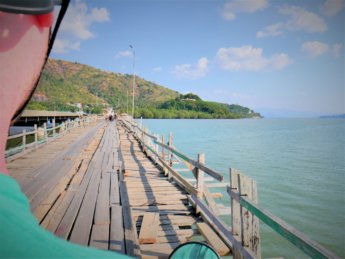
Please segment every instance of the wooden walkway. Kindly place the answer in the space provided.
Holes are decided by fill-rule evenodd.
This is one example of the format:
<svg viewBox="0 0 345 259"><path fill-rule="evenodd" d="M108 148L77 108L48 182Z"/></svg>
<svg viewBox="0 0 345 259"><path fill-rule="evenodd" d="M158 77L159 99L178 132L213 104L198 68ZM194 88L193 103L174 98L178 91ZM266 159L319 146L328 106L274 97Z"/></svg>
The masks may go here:
<svg viewBox="0 0 345 259"><path fill-rule="evenodd" d="M121 183L127 191L128 195L127 200L122 203L129 205L131 214L129 215L134 223L133 229L136 233L140 247L140 251L134 250L134 255L138 255L139 251L143 257L150 256L167 257L172 251L178 245L187 241L194 236L194 238L200 233L195 228L197 219L193 214L193 210L188 204L187 193L173 183L168 181L166 176L162 172L154 163L145 156L132 134L126 132L124 128L119 127L120 144L120 150L123 161L123 180Z"/></svg>
<svg viewBox="0 0 345 259"><path fill-rule="evenodd" d="M230 183L206 183L205 173L221 182L222 178L219 173L205 166L204 154L199 154L197 161L186 156L172 146L172 134L169 141L166 145L163 139L148 133L130 120L121 119L119 123L102 121L93 123L83 128L73 128L71 132L16 159L8 163L9 172L18 182L30 201L31 209L41 226L62 238L79 244L122 253L137 257L148 258L167 258L174 248L189 240L208 242L221 256L229 255L231 249L234 258L260 258L259 219L313 258L338 258L334 254L308 238L277 217L257 205L256 182L234 169L230 169ZM225 225L218 216L222 212L212 197L217 193L211 193L208 187L226 187L231 199L231 228ZM179 168L174 170L172 157L178 161L182 161L196 178L187 180L179 173L187 170ZM155 164L150 157L158 161L160 165Z"/></svg>
<svg viewBox="0 0 345 259"><path fill-rule="evenodd" d="M44 146L8 163L8 167L12 176L20 183L23 191L29 199L32 211L42 226L59 237L86 246L91 246L101 249L115 251L137 257L148 258L167 258L174 248L190 239L202 241L204 236L211 234L211 229L196 216L188 201L187 193L173 182L169 181L158 166L145 155L131 133L119 123L102 121L91 125L85 128L77 128L70 133Z"/></svg>
<svg viewBox="0 0 345 259"><path fill-rule="evenodd" d="M32 211L42 226L56 235L60 237L82 245L125 253L121 208L119 204L118 171L118 161L115 123L106 124L102 121L96 125L94 124L89 127L76 129L69 134L53 142L27 154L9 163L8 167L12 176L20 183L23 191L29 199Z"/></svg>

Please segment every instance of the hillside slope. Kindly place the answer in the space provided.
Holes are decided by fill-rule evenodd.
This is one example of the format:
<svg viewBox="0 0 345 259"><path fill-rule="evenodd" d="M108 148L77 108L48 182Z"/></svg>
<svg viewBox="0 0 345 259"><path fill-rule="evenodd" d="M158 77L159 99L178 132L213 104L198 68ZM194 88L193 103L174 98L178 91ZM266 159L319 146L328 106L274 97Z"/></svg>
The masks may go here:
<svg viewBox="0 0 345 259"><path fill-rule="evenodd" d="M82 64L59 60L49 59L43 73L37 89L27 108L37 110L66 110L75 111L79 110L78 105L82 104L84 111L96 113L100 113L104 107L110 106L121 112L126 112L127 108L127 91L129 94L128 107L131 112L131 101L132 85L133 79L132 75L107 72ZM237 105L233 105L204 101L199 97L192 93L184 95L167 88L140 78L136 76L135 93L135 117L152 118L245 118L260 117L260 114L256 113L248 108Z"/></svg>
<svg viewBox="0 0 345 259"><path fill-rule="evenodd" d="M84 107L94 107L98 106L109 105L124 109L127 107L127 89L131 97L132 82L133 78L132 75L125 75L117 73L106 72L86 65L59 60L49 59L47 64L44 70L38 87L28 108L33 109L54 109L73 110L73 104L78 103L82 103ZM140 106L155 105L171 99L176 98L179 94L175 91L145 80L136 76L135 95L136 103Z"/></svg>

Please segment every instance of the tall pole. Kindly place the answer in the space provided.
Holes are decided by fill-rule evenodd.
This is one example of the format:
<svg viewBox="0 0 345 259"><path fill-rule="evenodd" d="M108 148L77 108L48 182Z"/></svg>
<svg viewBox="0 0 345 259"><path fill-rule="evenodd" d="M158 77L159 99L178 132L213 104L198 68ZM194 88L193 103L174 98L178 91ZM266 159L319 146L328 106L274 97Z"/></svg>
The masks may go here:
<svg viewBox="0 0 345 259"><path fill-rule="evenodd" d="M133 79L132 94L132 117L134 120L134 97L135 81L135 50L133 46L131 45L129 45L133 52Z"/></svg>
<svg viewBox="0 0 345 259"><path fill-rule="evenodd" d="M127 89L127 115L128 113L129 99L128 94L129 90L128 92L128 87Z"/></svg>

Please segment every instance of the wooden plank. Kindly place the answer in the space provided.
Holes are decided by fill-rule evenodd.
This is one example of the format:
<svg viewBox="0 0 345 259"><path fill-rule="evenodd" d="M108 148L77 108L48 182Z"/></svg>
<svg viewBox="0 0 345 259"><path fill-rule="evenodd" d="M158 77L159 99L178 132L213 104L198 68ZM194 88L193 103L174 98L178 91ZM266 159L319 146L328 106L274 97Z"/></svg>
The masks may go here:
<svg viewBox="0 0 345 259"><path fill-rule="evenodd" d="M113 171L112 173L111 171L110 180L111 187L110 192L110 204L111 206L115 205L119 205L120 203L119 189L118 174L117 172Z"/></svg>
<svg viewBox="0 0 345 259"><path fill-rule="evenodd" d="M244 246L248 247L259 257L261 257L260 248L259 224L258 219L250 212L245 208L241 207L241 213L242 235L242 241ZM240 196L246 196L247 198L257 204L257 195L256 182L248 177L242 174L238 174L239 192ZM253 200L253 196L254 198L256 200Z"/></svg>
<svg viewBox="0 0 345 259"><path fill-rule="evenodd" d="M94 213L96 204L98 187L100 179L101 172L99 171L100 167L96 166L93 171L92 177L91 177L89 185L87 189L77 217L71 233L70 240L72 242L80 244L85 246L88 245L90 231L92 226L93 218Z"/></svg>
<svg viewBox="0 0 345 259"><path fill-rule="evenodd" d="M198 230L194 229L174 229L172 230L158 230L158 237L171 236L182 236L191 237L197 235L201 234L200 233Z"/></svg>
<svg viewBox="0 0 345 259"><path fill-rule="evenodd" d="M220 238L214 231L214 230L210 228L211 227L206 224L207 223L201 222L196 224L199 230L205 238L210 245L215 249L220 256L224 256L230 253L230 250Z"/></svg>
<svg viewBox="0 0 345 259"><path fill-rule="evenodd" d="M130 256L133 256L140 257L140 248L137 237L137 232L135 224L133 224L132 219L132 215L131 208L129 205L129 201L127 192L126 183L125 181L121 181L120 184L120 194L122 207L123 219L125 242L126 254Z"/></svg>
<svg viewBox="0 0 345 259"><path fill-rule="evenodd" d="M58 203L54 205L54 210L50 211L49 213L42 223L42 226L46 228L47 230L52 232L54 233L59 225L63 217L73 198L75 194L75 192L71 191L66 191L62 198L61 196L60 199L62 200Z"/></svg>
<svg viewBox="0 0 345 259"><path fill-rule="evenodd" d="M218 215L219 213L219 211L216 203L213 198L210 194L207 187L204 187L204 196L206 201L208 205L215 214Z"/></svg>
<svg viewBox="0 0 345 259"><path fill-rule="evenodd" d="M240 205L238 202L233 199L231 199L231 206L232 210L231 213L232 221L231 219L232 225L232 233L234 236L238 236L240 240L242 239L241 226L241 222ZM236 169L230 168L230 187L234 192L239 193L239 188L238 177L239 173Z"/></svg>
<svg viewBox="0 0 345 259"><path fill-rule="evenodd" d="M114 251L116 251L120 253L125 254L125 241L123 223L122 206L116 204L111 206L111 218L110 231L109 250Z"/></svg>
<svg viewBox="0 0 345 259"><path fill-rule="evenodd" d="M89 246L104 250L108 250L109 242L109 224L105 224L101 225L93 225L91 233L90 242Z"/></svg>
<svg viewBox="0 0 345 259"><path fill-rule="evenodd" d="M152 244L156 243L158 229L159 223L159 213L145 213L143 219L141 226L139 237L139 244Z"/></svg>
<svg viewBox="0 0 345 259"><path fill-rule="evenodd" d="M142 245L141 248L143 254L146 255L157 256L160 258L166 258L169 256L173 249L177 247L180 243L178 242L174 243L170 243L156 244L150 244Z"/></svg>
<svg viewBox="0 0 345 259"><path fill-rule="evenodd" d="M81 183L79 188L78 188L74 197L71 203L58 226L54 234L62 238L67 239L77 216L87 188L90 182L93 175L93 171L95 170L96 163L100 162L100 153L99 149L97 149L90 163L86 173ZM98 147L102 146L103 138L102 138L100 144L99 142ZM104 132L100 134L101 136Z"/></svg>
<svg viewBox="0 0 345 259"><path fill-rule="evenodd" d="M169 215L160 215L159 224L159 226L168 225L174 225L178 227L180 226L191 226L196 223L196 219L190 216L184 216L183 218L179 219L175 218L171 219L172 218L168 218L165 216L174 216L176 215L171 215L167 214ZM138 218L138 217L144 215L142 214L137 214L133 213L134 219L134 221L138 222L135 224L139 227L142 223L142 219L141 222ZM180 228L176 228L178 229Z"/></svg>
<svg viewBox="0 0 345 259"><path fill-rule="evenodd" d="M191 203L194 206L198 205L199 206L201 215L204 220L217 232L228 247L232 248L232 252L233 254L233 249L237 249L239 252L239 254L243 254L245 258L257 258L255 254L250 250L247 248L242 246L241 241L236 236L232 235L231 231L229 229L219 218L214 215L212 211L201 201L195 196L191 194L188 198L188 199Z"/></svg>
<svg viewBox="0 0 345 259"><path fill-rule="evenodd" d="M197 197L201 199L203 198L204 192L204 173L201 169L197 168L196 171L196 175L197 185L196 183L197 189ZM204 153L200 153L199 155L198 153L198 163L203 164L205 164L205 155ZM197 210L198 212L198 209Z"/></svg>
<svg viewBox="0 0 345 259"><path fill-rule="evenodd" d="M91 161L90 165L84 178L81 184L71 202L71 203L58 226L54 234L62 238L67 239L68 236L72 228L75 218L78 214L78 212L84 196L91 177L94 165L94 161Z"/></svg>
<svg viewBox="0 0 345 259"><path fill-rule="evenodd" d="M175 235L177 236L166 236L158 237L157 239L157 243L176 243L174 242L184 243L188 241L189 241L190 237L179 235L180 236Z"/></svg>
<svg viewBox="0 0 345 259"><path fill-rule="evenodd" d="M94 224L98 225L101 224L110 224L110 200L109 202L110 196L109 198L110 190L110 172L106 172L102 174L102 178L100 184L97 199L95 214L94 220Z"/></svg>
<svg viewBox="0 0 345 259"><path fill-rule="evenodd" d="M175 196L172 196L169 200L169 197L163 198L150 198L148 199L144 197L140 197L140 199L130 199L130 205L134 207L137 206L150 206L165 205L178 204L185 203L183 202L187 200L186 196L182 196L182 198L179 198Z"/></svg>

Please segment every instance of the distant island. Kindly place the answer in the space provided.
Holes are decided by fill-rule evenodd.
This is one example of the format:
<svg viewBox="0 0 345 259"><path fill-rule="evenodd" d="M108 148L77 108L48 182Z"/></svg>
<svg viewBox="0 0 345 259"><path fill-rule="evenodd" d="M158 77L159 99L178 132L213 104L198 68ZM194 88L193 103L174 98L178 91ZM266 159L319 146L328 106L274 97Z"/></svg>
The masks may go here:
<svg viewBox="0 0 345 259"><path fill-rule="evenodd" d="M46 110L77 111L82 110L88 113L101 113L104 108L109 107L113 107L119 112L127 112L131 113L132 107L132 75L108 72L75 62L70 62L59 60L49 59L43 73L38 87L26 109L37 110ZM180 118L193 119L228 119L251 118L263 118L260 114L246 107L236 104L228 104L202 100L200 97L192 93L182 94L163 86L148 81L140 77L136 77L135 91L135 118L180 119Z"/></svg>
<svg viewBox="0 0 345 259"><path fill-rule="evenodd" d="M340 118L345 118L345 114L340 114L336 115L329 115L321 116L318 118L325 119Z"/></svg>

